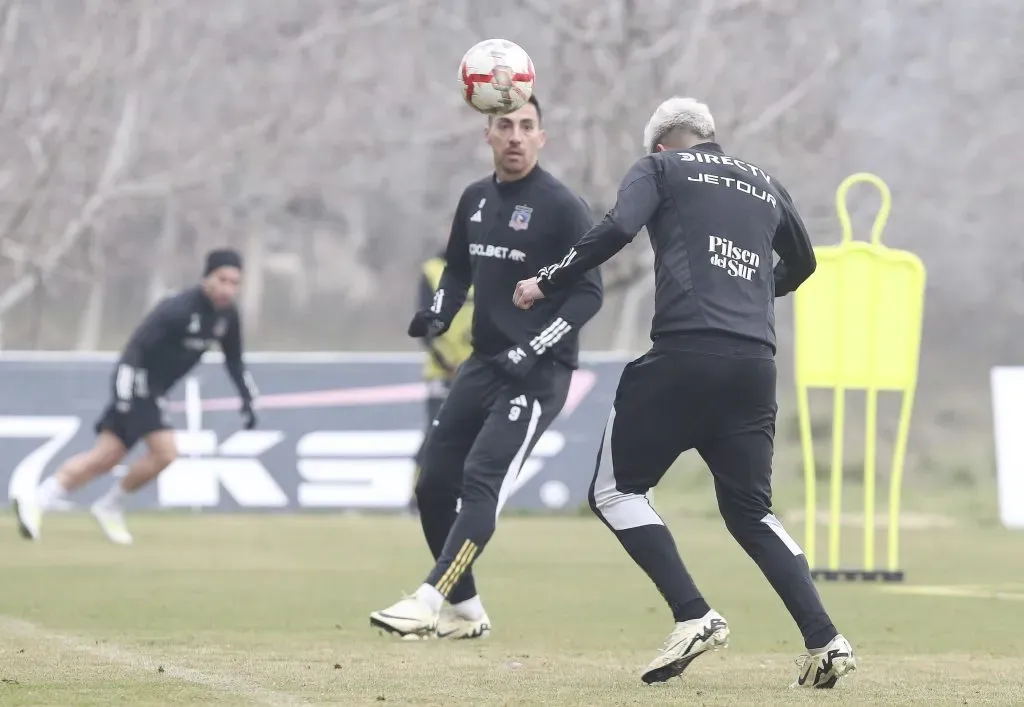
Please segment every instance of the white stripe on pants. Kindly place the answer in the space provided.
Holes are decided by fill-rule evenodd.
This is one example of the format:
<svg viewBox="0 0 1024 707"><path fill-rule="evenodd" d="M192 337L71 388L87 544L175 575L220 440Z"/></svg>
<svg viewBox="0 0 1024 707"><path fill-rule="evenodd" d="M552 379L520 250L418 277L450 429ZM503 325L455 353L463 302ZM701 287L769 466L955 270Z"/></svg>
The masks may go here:
<svg viewBox="0 0 1024 707"><path fill-rule="evenodd" d="M664 525L663 521L651 506L647 495L620 492L617 488L612 449L612 439L616 412L613 405L606 425L600 461L595 472L593 487L593 499L596 510L607 523L615 530L623 530L648 525Z"/></svg>
<svg viewBox="0 0 1024 707"><path fill-rule="evenodd" d="M526 459L526 453L536 433L542 413L542 408L538 401L534 400L526 433L523 441L506 472L499 491L495 513L496 521L504 505L513 492L519 473Z"/></svg>

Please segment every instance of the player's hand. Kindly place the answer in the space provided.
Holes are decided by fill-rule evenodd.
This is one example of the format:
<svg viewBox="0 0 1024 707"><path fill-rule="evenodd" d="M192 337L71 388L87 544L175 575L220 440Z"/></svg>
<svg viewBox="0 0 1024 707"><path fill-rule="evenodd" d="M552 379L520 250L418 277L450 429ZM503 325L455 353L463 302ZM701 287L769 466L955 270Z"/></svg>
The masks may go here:
<svg viewBox="0 0 1024 707"><path fill-rule="evenodd" d="M409 325L407 333L410 337L417 338L422 338L427 337L431 338L443 335L448 329L450 324L443 321L440 316L428 309L418 311L414 316Z"/></svg>
<svg viewBox="0 0 1024 707"><path fill-rule="evenodd" d="M526 310L531 308L536 301L544 298L545 296L538 285L537 278L534 277L529 279L518 282L515 291L513 299L514 305L519 308Z"/></svg>
<svg viewBox="0 0 1024 707"><path fill-rule="evenodd" d="M257 426L258 418L254 410L251 402L243 402L241 413L243 420L243 428L246 430L251 430Z"/></svg>
<svg viewBox="0 0 1024 707"><path fill-rule="evenodd" d="M521 346L517 345L511 347L492 359L494 363L504 371L513 377L520 380L524 378L537 362L539 356L528 346Z"/></svg>

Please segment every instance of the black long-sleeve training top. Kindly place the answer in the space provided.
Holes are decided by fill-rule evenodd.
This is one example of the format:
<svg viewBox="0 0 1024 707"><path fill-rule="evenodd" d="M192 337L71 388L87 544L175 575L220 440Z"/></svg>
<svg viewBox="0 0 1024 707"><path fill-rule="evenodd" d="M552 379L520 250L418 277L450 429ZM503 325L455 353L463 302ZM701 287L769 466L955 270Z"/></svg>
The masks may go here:
<svg viewBox="0 0 1024 707"><path fill-rule="evenodd" d="M584 201L538 165L526 176L513 182L498 182L493 175L467 186L457 205L446 250L446 268L434 297L433 310L449 323L463 303L470 284L474 287L474 313L472 331L474 353L494 357L513 346L528 347L539 356L548 355L572 369L578 367L579 329L601 309L604 291L598 267L589 267L562 290L528 311L515 308L511 295L519 281L530 277L542 266L562 256L594 222Z"/></svg>
<svg viewBox="0 0 1024 707"><path fill-rule="evenodd" d="M251 403L257 392L251 375L244 366L241 326L237 310L234 306L219 311L215 308L200 286L196 286L164 299L155 306L133 332L121 356L115 372L115 394L120 401L129 401L134 397L159 397L165 394L200 361L204 352L217 343L223 352L227 371L245 403Z"/></svg>
<svg viewBox="0 0 1024 707"><path fill-rule="evenodd" d="M692 333L722 333L761 342L776 350L774 299L792 292L815 271L816 262L809 236L788 192L780 182L753 164L724 154L718 144L709 141L689 149L648 154L636 162L622 181L615 204L602 221L587 232L562 259L538 271L538 285L547 298L573 284L591 268L599 265L626 246L646 224L655 256L655 307L650 338ZM773 250L779 254L780 262L773 268Z"/></svg>

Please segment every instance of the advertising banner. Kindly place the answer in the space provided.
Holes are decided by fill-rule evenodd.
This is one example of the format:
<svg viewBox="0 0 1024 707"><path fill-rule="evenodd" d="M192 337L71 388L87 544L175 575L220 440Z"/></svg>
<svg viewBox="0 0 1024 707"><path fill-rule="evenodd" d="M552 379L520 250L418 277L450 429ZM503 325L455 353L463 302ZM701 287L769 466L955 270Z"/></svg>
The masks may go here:
<svg viewBox="0 0 1024 707"><path fill-rule="evenodd" d="M238 399L218 355L209 355L167 398L166 415L175 430L180 457L149 487L132 497L131 510L182 509L218 511L405 510L411 497L415 471L413 459L426 426L426 385L421 379L422 360L417 354L253 354L246 358L260 391L258 428L242 431ZM109 399L115 354L31 353L0 353L0 486L9 497L37 485L71 455L89 449L95 438L94 425ZM585 503L602 432L626 356L584 355L562 414L541 439L520 473L506 510L574 512ZM71 496L71 507L84 507L108 489L109 481L99 480ZM142 443L128 456L125 465L145 451Z"/></svg>

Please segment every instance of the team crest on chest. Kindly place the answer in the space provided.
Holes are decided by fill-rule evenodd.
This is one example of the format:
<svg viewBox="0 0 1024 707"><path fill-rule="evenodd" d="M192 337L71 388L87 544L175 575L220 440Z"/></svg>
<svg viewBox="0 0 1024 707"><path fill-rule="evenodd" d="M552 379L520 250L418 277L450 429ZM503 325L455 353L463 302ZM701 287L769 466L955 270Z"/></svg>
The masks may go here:
<svg viewBox="0 0 1024 707"><path fill-rule="evenodd" d="M517 205L514 209L509 224L510 228L517 231L522 231L527 229L529 224L533 209L525 205Z"/></svg>
<svg viewBox="0 0 1024 707"><path fill-rule="evenodd" d="M227 329L227 320L224 318L218 318L213 327L212 331L214 338L223 338L226 333Z"/></svg>

